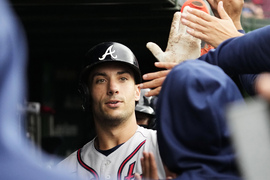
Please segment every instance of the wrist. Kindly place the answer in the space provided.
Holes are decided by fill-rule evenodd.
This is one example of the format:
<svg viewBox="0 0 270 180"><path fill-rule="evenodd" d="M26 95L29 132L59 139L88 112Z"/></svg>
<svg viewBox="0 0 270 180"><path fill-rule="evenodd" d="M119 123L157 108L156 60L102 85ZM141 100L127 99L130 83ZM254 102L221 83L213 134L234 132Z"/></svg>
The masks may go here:
<svg viewBox="0 0 270 180"><path fill-rule="evenodd" d="M237 30L243 30L240 20L235 21L233 22Z"/></svg>

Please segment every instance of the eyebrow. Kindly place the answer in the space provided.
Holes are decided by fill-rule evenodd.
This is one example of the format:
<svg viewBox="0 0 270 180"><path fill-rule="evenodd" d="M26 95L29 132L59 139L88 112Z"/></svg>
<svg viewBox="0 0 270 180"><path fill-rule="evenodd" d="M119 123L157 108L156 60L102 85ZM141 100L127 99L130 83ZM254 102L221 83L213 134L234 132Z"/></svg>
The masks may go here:
<svg viewBox="0 0 270 180"><path fill-rule="evenodd" d="M107 74L102 72L98 72L94 73L92 77L94 78L96 76L107 76ZM129 71L123 70L125 71L121 71L117 72L117 75L127 74L131 75L131 72Z"/></svg>
<svg viewBox="0 0 270 180"><path fill-rule="evenodd" d="M116 73L119 75L124 74L130 74L131 76L131 72L129 71L121 71Z"/></svg>
<svg viewBox="0 0 270 180"><path fill-rule="evenodd" d="M93 74L92 77L93 78L96 76L107 76L107 74L105 73L97 72Z"/></svg>

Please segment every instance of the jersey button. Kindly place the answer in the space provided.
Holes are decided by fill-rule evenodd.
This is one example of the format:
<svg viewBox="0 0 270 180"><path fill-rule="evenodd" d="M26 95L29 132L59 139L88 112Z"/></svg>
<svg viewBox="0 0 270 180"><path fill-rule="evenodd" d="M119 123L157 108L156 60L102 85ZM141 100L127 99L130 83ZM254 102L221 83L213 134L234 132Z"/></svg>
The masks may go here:
<svg viewBox="0 0 270 180"><path fill-rule="evenodd" d="M106 175L106 179L110 179L110 175Z"/></svg>
<svg viewBox="0 0 270 180"><path fill-rule="evenodd" d="M106 166L110 164L112 162L109 160L108 159L105 163Z"/></svg>

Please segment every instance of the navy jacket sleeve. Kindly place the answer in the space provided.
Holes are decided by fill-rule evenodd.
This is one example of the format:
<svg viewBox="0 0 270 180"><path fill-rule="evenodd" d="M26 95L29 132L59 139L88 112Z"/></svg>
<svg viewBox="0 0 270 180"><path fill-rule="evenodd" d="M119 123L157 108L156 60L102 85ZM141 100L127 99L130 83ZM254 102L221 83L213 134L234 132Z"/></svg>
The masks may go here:
<svg viewBox="0 0 270 180"><path fill-rule="evenodd" d="M254 86L255 80L259 73L266 71L270 71L270 47L269 43L270 37L269 33L267 33L270 29L270 25L262 28L255 30L249 33L244 36L230 39L225 41L217 47L217 49L211 51L207 54L199 58L199 60L202 60L214 65L217 65L223 69L227 74L231 76L235 75L239 75L240 82L243 87L249 95L254 95L256 94Z"/></svg>
<svg viewBox="0 0 270 180"><path fill-rule="evenodd" d="M243 36L229 39L220 44L215 50L211 50L206 54L200 57L199 60L205 61L211 64L220 66L228 75L253 74L260 73L266 71L270 71L270 35L269 30L270 32L270 26L265 26L265 27L252 31L248 33Z"/></svg>
<svg viewBox="0 0 270 180"><path fill-rule="evenodd" d="M259 74L242 74L244 75L240 75L239 78L240 82L242 86L249 95L252 96L256 95L255 86L255 81L258 75Z"/></svg>

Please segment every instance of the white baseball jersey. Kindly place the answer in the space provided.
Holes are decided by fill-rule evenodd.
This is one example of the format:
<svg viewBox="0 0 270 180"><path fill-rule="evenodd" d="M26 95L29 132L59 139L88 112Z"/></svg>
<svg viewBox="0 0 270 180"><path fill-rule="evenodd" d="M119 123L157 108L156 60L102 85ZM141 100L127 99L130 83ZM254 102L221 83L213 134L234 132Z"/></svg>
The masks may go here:
<svg viewBox="0 0 270 180"><path fill-rule="evenodd" d="M108 179L117 180L134 180L134 174L137 173L142 174L142 171L140 159L143 155L143 151L149 152L153 152L156 160L158 171L159 179L166 179L165 173L160 156L157 141L156 131L148 129L138 126L136 133L126 142L113 152L107 156L104 155L95 149L94 144L94 139L89 142L80 149L69 156L57 165L62 168L73 176L78 177L83 180L99 179L104 180Z"/></svg>

